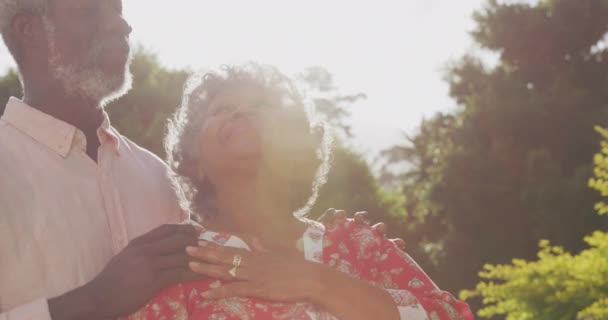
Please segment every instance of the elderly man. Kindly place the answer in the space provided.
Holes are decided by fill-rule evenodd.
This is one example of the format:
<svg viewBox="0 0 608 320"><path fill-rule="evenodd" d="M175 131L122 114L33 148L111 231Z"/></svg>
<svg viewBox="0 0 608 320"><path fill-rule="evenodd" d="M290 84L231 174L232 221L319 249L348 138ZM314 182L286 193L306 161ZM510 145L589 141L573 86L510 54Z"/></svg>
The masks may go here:
<svg viewBox="0 0 608 320"><path fill-rule="evenodd" d="M195 277L186 266L189 259L184 250L185 246L196 244L197 236L193 227L185 225L160 225L182 221L180 209L162 161L122 136L111 127L102 106L128 91L130 83L128 70L130 25L122 18L122 0L0 0L0 26L3 38L19 69L24 91L23 101L11 97L0 123L0 313L0 319L106 319L124 315L140 307L164 286Z"/></svg>

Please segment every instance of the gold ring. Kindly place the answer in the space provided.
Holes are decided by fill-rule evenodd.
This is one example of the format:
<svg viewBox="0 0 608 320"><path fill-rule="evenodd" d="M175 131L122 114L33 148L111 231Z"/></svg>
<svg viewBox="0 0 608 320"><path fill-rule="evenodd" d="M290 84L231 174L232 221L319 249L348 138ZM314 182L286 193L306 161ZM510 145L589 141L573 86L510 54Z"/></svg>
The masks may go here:
<svg viewBox="0 0 608 320"><path fill-rule="evenodd" d="M234 278L236 278L236 274L237 270L240 265L242 261L242 256L238 254L236 254L233 258L233 263L232 261L233 268L232 268L228 271L230 275Z"/></svg>
<svg viewBox="0 0 608 320"><path fill-rule="evenodd" d="M232 268L228 271L229 273L232 277L232 278L236 278L236 273L237 269L238 268L234 267Z"/></svg>
<svg viewBox="0 0 608 320"><path fill-rule="evenodd" d="M240 265L242 261L242 256L238 254L237 254L233 257L233 261L232 263L233 267L238 268Z"/></svg>

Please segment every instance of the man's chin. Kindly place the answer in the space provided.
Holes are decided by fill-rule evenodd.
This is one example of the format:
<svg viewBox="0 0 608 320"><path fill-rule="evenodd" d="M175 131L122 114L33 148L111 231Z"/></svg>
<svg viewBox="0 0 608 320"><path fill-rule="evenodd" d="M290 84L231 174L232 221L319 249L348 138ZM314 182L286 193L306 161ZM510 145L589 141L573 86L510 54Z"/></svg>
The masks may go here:
<svg viewBox="0 0 608 320"><path fill-rule="evenodd" d="M90 74L92 77L93 86L90 86L83 91L90 93L92 98L98 101L102 108L128 93L132 87L133 77L130 68L132 57L131 51L127 49L127 54L115 56L113 61L108 60L92 68L94 71ZM99 87L99 91L94 89Z"/></svg>
<svg viewBox="0 0 608 320"><path fill-rule="evenodd" d="M72 65L61 65L57 64L52 67L52 75L61 85L66 95L75 97L89 101L98 104L102 107L126 94L131 89L132 81L130 70L125 67L121 72L112 72L111 74L98 68L78 68Z"/></svg>
<svg viewBox="0 0 608 320"><path fill-rule="evenodd" d="M115 90L109 90L109 93L102 98L100 102L100 107L104 107L112 102L117 100L127 94L131 90L133 81L133 77L130 71L127 70L120 79L116 79L116 85L113 89Z"/></svg>

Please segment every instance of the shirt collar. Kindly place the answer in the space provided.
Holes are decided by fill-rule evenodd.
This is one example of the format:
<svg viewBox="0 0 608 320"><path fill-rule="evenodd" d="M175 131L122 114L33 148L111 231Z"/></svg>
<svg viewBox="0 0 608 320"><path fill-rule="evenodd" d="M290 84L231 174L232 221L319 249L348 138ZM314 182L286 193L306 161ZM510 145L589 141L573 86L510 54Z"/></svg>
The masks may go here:
<svg viewBox="0 0 608 320"><path fill-rule="evenodd" d="M58 154L65 158L73 147L85 152L87 143L84 133L72 125L49 115L28 105L17 98L11 97L7 104L2 120L8 123L40 143L46 146ZM106 112L103 112L104 120L97 132L101 145L110 144L118 154L120 140L116 132L110 125L110 121Z"/></svg>

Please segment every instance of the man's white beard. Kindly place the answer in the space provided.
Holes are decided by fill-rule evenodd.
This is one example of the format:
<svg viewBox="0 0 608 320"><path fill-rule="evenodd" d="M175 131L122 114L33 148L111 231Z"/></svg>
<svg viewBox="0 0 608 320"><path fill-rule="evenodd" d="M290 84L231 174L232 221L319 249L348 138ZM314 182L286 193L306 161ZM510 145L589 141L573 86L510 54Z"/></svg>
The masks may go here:
<svg viewBox="0 0 608 320"><path fill-rule="evenodd" d="M125 66L124 74L120 76L110 76L105 73L96 66L95 61L100 50L103 50L103 46L97 46L89 51L86 63L81 66L74 64L61 63L61 57L56 47L54 36L54 27L50 21L46 20L45 23L49 44L50 59L49 64L51 76L58 81L64 90L68 95L80 97L94 101L99 102L99 107L103 107L126 94L132 88L132 75L130 71L131 56L130 52Z"/></svg>

